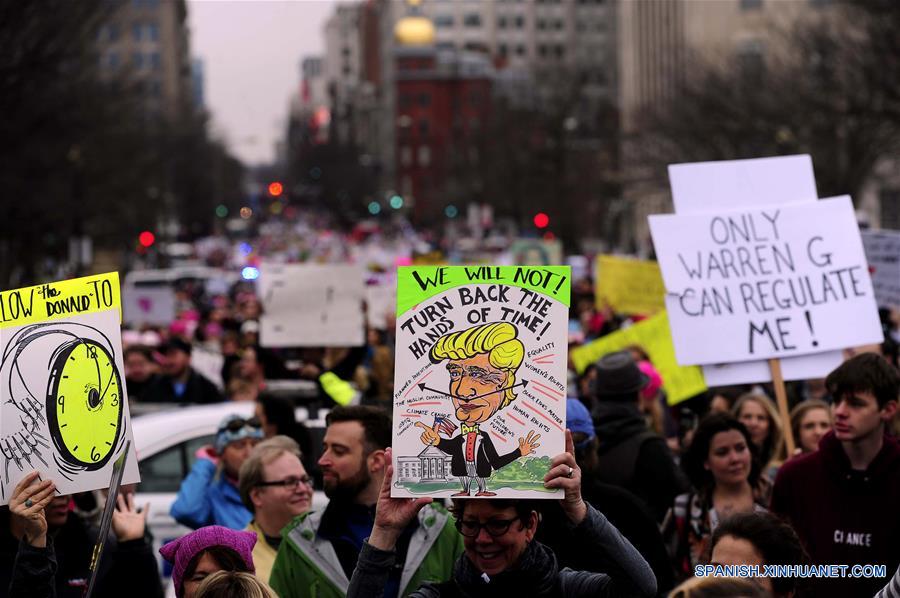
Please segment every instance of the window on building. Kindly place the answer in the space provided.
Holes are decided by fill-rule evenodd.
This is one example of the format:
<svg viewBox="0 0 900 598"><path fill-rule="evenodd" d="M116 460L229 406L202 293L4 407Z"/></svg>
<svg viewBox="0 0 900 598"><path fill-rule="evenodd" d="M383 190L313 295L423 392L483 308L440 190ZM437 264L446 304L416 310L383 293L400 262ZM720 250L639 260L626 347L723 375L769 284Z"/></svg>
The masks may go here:
<svg viewBox="0 0 900 598"><path fill-rule="evenodd" d="M101 26L98 31L97 37L99 41L111 42L115 42L119 39L120 31L119 26L114 23L109 23Z"/></svg>
<svg viewBox="0 0 900 598"><path fill-rule="evenodd" d="M554 22L555 29L559 30L563 30L564 26L564 21L560 19L559 19Z"/></svg>
<svg viewBox="0 0 900 598"><path fill-rule="evenodd" d="M538 47L538 55L542 58L546 58L547 54L548 54L548 50L547 46L543 44L539 44Z"/></svg>
<svg viewBox="0 0 900 598"><path fill-rule="evenodd" d="M145 93L148 97L155 98L159 98L161 94L161 83L159 80L151 79L146 81L144 87Z"/></svg>
<svg viewBox="0 0 900 598"><path fill-rule="evenodd" d="M507 18L504 16L499 16L497 20L497 25L498 29L506 29L507 25Z"/></svg>
<svg viewBox="0 0 900 598"><path fill-rule="evenodd" d="M157 23L147 23L145 26L145 33L146 37L149 41L158 42L159 40L159 27Z"/></svg>
<svg viewBox="0 0 900 598"><path fill-rule="evenodd" d="M882 189L879 194L880 202L881 228L895 230L900 229L900 189Z"/></svg>
<svg viewBox="0 0 900 598"><path fill-rule="evenodd" d="M425 119L421 119L419 122L419 133L421 137L427 137L429 133L429 122Z"/></svg>
<svg viewBox="0 0 900 598"><path fill-rule="evenodd" d="M138 69L143 69L145 65L144 61L144 57L143 53L139 52L134 52L132 55L132 64L133 68Z"/></svg>
<svg viewBox="0 0 900 598"><path fill-rule="evenodd" d="M429 93L425 92L418 93L418 102L420 106L425 107L429 106L431 103L431 97Z"/></svg>
<svg viewBox="0 0 900 598"><path fill-rule="evenodd" d="M100 59L100 65L102 69L115 70L120 66L120 56L118 52L114 51L108 51L101 54Z"/></svg>
<svg viewBox="0 0 900 598"><path fill-rule="evenodd" d="M430 147L426 145L418 147L418 152L417 161L420 166L426 167L430 164L431 156Z"/></svg>
<svg viewBox="0 0 900 598"><path fill-rule="evenodd" d="M524 16L520 15L519 15L515 17L515 25L517 29L521 29L524 28L525 24L525 20Z"/></svg>
<svg viewBox="0 0 900 598"><path fill-rule="evenodd" d="M441 28L450 28L454 26L454 18L452 15L444 14L434 16L434 23L436 27Z"/></svg>
<svg viewBox="0 0 900 598"><path fill-rule="evenodd" d="M544 30L546 28L546 24L544 20L542 19L537 19L536 24L536 29L540 30Z"/></svg>
<svg viewBox="0 0 900 598"><path fill-rule="evenodd" d="M149 65L151 69L157 71L161 69L161 56L159 52L153 52L148 55L149 61Z"/></svg>
<svg viewBox="0 0 900 598"><path fill-rule="evenodd" d="M498 52L500 56L504 58L508 57L509 51L509 50L506 44L499 44L498 47Z"/></svg>
<svg viewBox="0 0 900 598"><path fill-rule="evenodd" d="M446 41L436 42L436 49L440 51L441 50L451 50L455 49L455 43Z"/></svg>
<svg viewBox="0 0 900 598"><path fill-rule="evenodd" d="M134 23L132 26L132 33L134 40L140 42L143 38L143 25L140 23Z"/></svg>
<svg viewBox="0 0 900 598"><path fill-rule="evenodd" d="M554 49L555 54L558 59L562 59L564 57L565 51L564 46L562 45L556 45Z"/></svg>
<svg viewBox="0 0 900 598"><path fill-rule="evenodd" d="M407 167L412 164L412 148L408 146L402 146L400 149L400 161L401 165Z"/></svg>
<svg viewBox="0 0 900 598"><path fill-rule="evenodd" d="M405 108L409 108L413 103L413 98L410 94L404 93L400 93L398 100L398 104L401 109Z"/></svg>
<svg viewBox="0 0 900 598"><path fill-rule="evenodd" d="M463 22L466 27L481 27L481 18L480 14L476 13L469 13L464 16Z"/></svg>
<svg viewBox="0 0 900 598"><path fill-rule="evenodd" d="M740 0L740 6L741 10L751 10L760 9L762 6L763 0Z"/></svg>
<svg viewBox="0 0 900 598"><path fill-rule="evenodd" d="M524 45L520 44L515 47L515 52L517 56L525 56L526 54L526 49Z"/></svg>

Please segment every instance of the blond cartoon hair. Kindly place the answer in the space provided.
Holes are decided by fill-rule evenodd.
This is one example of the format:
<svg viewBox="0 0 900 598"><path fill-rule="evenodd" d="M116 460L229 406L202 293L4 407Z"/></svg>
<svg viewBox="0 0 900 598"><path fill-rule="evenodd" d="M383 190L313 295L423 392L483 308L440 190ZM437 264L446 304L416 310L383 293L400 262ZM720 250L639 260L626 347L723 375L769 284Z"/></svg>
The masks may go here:
<svg viewBox="0 0 900 598"><path fill-rule="evenodd" d="M479 354L487 353L491 365L507 374L506 388L500 410L517 398L511 388L515 383L515 375L524 358L524 345L517 337L517 330L512 324L505 322L484 324L442 336L436 341L429 354L430 360L436 364L446 359L457 360L471 358Z"/></svg>

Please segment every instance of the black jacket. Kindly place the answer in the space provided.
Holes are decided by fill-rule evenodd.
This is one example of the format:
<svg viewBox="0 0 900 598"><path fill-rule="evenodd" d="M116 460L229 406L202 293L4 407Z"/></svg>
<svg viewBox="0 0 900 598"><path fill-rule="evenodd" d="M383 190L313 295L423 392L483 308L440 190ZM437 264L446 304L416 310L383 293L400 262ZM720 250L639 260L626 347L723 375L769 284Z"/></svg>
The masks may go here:
<svg viewBox="0 0 900 598"><path fill-rule="evenodd" d="M476 473L478 477L486 478L491 476L493 470L497 470L517 459L521 456L521 451L517 448L513 451L505 455L499 455L487 432L480 430L481 442L475 457ZM466 477L467 473L464 454L466 435L461 434L449 439L441 439L436 448L451 456L451 472L453 476Z"/></svg>
<svg viewBox="0 0 900 598"><path fill-rule="evenodd" d="M191 368L184 392L180 397L176 397L173 381L169 376L160 376L155 384L145 390L141 397L141 402L156 403L196 403L200 404L221 402L225 400L223 396L213 382Z"/></svg>
<svg viewBox="0 0 900 598"><path fill-rule="evenodd" d="M587 518L576 527L568 523L566 528L571 537L585 546L594 557L615 565L610 574L560 569L553 551L536 541L531 541L516 564L509 569L492 577L484 576L464 554L457 560L452 581L437 584L427 583L410 594L408 598L507 598L586 598L655 596L656 585L653 573L643 558L599 512L589 506ZM396 561L396 553L377 549L365 542L347 592L347 598L366 598L379 595L385 579Z"/></svg>
<svg viewBox="0 0 900 598"><path fill-rule="evenodd" d="M585 501L604 513L610 522L640 553L648 563L656 576L658 596L666 596L675 584L674 571L660 531L646 505L633 494L619 487L597 482L585 476L582 487L582 495ZM607 562L591 551L589 546L575 540L567 529L565 516L557 500L540 501L542 521L535 538L554 551L561 567L594 572L607 572L616 571L616 564Z"/></svg>
<svg viewBox="0 0 900 598"><path fill-rule="evenodd" d="M642 499L649 507L657 522L661 522L677 496L690 488L688 482L676 464L664 439L649 430L636 403L600 402L596 404L592 413L599 442L598 452L599 464L597 475L598 481L622 487Z"/></svg>
<svg viewBox="0 0 900 598"><path fill-rule="evenodd" d="M77 516L70 513L66 523L60 529L48 536L48 548L38 549L16 540L7 531L0 546L0 589L9 588L9 598L81 598L90 577L89 569L97 532ZM130 598L162 598L163 592L156 560L152 552L152 544L147 537L118 544L111 533L103 552L94 594L95 598L111 598L126 595Z"/></svg>

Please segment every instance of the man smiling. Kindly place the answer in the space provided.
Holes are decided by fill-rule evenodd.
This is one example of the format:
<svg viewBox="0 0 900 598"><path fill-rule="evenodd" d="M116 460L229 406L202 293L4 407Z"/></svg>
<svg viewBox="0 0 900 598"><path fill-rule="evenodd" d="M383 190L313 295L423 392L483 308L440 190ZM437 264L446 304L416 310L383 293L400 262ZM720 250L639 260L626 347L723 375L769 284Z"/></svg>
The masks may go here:
<svg viewBox="0 0 900 598"><path fill-rule="evenodd" d="M448 439L440 438L438 424L431 428L420 422L415 425L423 429L421 439L424 444L434 446L451 456L451 474L460 478L464 490L452 496L469 496L473 479L479 488L475 496L488 497L497 495L487 490L486 481L492 473L519 458L531 454L539 445L540 435L529 432L527 437L518 439L518 448L504 455L498 453L486 430L480 429L480 425L515 400L516 374L524 357L524 346L517 336L517 329L507 322L486 324L448 334L438 339L430 352L430 360L436 364L448 359L447 370L450 377L449 390L456 417L462 423L459 436Z"/></svg>

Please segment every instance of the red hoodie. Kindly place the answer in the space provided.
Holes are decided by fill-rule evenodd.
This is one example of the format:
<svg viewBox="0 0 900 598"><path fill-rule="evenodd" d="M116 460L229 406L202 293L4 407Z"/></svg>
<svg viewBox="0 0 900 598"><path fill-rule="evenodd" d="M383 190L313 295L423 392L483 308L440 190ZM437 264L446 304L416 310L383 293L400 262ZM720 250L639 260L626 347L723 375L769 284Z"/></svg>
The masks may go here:
<svg viewBox="0 0 900 598"><path fill-rule="evenodd" d="M840 441L830 432L820 440L819 451L790 460L782 466L776 478L771 505L772 511L787 518L801 538L813 564L838 564L843 565L866 564L884 565L888 579L900 562L900 443L893 437L885 436L883 446L866 471L853 471ZM846 579L809 579L808 584L816 596L829 597L873 596L886 582L887 578L869 579L849 579L850 568Z"/></svg>

